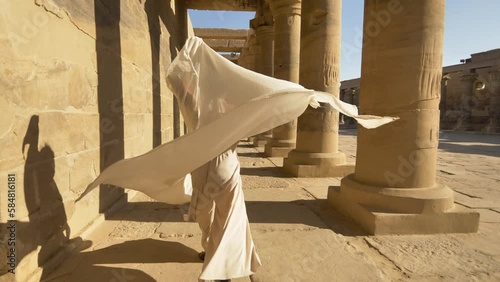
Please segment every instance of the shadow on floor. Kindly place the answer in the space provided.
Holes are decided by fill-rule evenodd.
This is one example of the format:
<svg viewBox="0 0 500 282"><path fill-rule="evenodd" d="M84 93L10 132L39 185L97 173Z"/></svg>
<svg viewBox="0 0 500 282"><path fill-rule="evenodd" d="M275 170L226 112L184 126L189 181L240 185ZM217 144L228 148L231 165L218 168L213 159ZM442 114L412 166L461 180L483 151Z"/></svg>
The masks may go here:
<svg viewBox="0 0 500 282"><path fill-rule="evenodd" d="M266 158L267 156L262 152L241 152L243 153L238 153L238 156L243 157L261 158ZM239 147L242 147L240 144Z"/></svg>
<svg viewBox="0 0 500 282"><path fill-rule="evenodd" d="M357 136L357 129L350 129L346 128L343 128L339 129L339 135L352 136Z"/></svg>
<svg viewBox="0 0 500 282"><path fill-rule="evenodd" d="M273 166L271 167L242 167L240 168L240 172L242 176L256 176L266 177L287 178L292 178L292 176L287 173L280 167Z"/></svg>
<svg viewBox="0 0 500 282"><path fill-rule="evenodd" d="M492 144L496 145L500 145L500 134L486 134L474 132L464 132L444 131L440 131L440 142L453 142L457 143L466 142L476 142Z"/></svg>
<svg viewBox="0 0 500 282"><path fill-rule="evenodd" d="M277 229L280 224L291 224L304 225L324 229L330 229L336 233L346 236L356 236L367 235L363 231L348 218L344 216L337 211L325 200L315 200L300 200L287 202L281 201L247 201L246 205L248 217L251 224L276 224ZM156 202L135 202L127 204L125 211L114 214L107 220L145 222L173 222L184 223L183 214L188 210L184 208ZM155 217L150 215L153 213L161 213L162 217Z"/></svg>
<svg viewBox="0 0 500 282"><path fill-rule="evenodd" d="M500 157L500 145L482 145L460 144L456 144L460 142L455 141L449 142L441 140L439 143L438 148L444 151L452 153L470 154L496 157Z"/></svg>
<svg viewBox="0 0 500 282"><path fill-rule="evenodd" d="M157 281L142 271L132 269L103 266L100 264L123 264L175 263L193 263L200 262L196 251L180 243L153 239L142 239L140 240L133 240L109 246L98 250L86 252L81 252L72 256L65 263L65 268L55 270L47 279L43 279L42 282L69 281L76 282L83 281L140 281L142 282Z"/></svg>
<svg viewBox="0 0 500 282"><path fill-rule="evenodd" d="M256 147L252 144L254 143L245 142L247 141L243 141L239 143L238 146L238 147L247 148L254 148Z"/></svg>

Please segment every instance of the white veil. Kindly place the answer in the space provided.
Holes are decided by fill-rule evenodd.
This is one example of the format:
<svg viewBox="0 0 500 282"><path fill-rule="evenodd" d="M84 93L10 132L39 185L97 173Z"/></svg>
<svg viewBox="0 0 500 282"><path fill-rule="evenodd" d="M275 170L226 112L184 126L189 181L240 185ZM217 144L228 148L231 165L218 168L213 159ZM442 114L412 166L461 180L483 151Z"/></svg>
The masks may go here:
<svg viewBox="0 0 500 282"><path fill-rule="evenodd" d="M184 118L190 132L186 135L158 147L140 156L119 161L105 169L87 188L79 199L91 190L101 184L109 184L140 191L159 201L174 204L180 204L190 201L191 190L189 173L215 157L243 138L265 132L293 120L302 114L308 106L318 107L320 102L331 104L334 109L357 120L359 124L367 128L374 128L398 119L393 117L359 116L355 106L343 102L329 94L306 89L298 84L265 76L240 67L224 58L209 47L200 38L191 37L171 65L167 74L167 83L177 98Z"/></svg>

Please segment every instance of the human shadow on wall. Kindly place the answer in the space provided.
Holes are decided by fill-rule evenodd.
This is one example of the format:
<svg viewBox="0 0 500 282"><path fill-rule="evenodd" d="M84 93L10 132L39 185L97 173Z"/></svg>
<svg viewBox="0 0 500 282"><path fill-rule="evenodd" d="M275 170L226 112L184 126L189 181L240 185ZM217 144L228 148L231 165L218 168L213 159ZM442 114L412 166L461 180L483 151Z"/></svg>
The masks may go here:
<svg viewBox="0 0 500 282"><path fill-rule="evenodd" d="M46 144L39 150L39 116L33 115L30 120L27 131L22 144L22 152L25 160L24 173L24 196L29 222L26 223L18 222L18 226L17 259L18 263L30 253L40 247L38 254L38 266L44 266L51 257L59 252L64 245L70 241L71 230L68 224L62 196L54 179L56 169L54 153L50 146ZM71 241L77 240L81 241L81 238L76 238ZM46 275L45 271L42 275Z"/></svg>
<svg viewBox="0 0 500 282"><path fill-rule="evenodd" d="M101 172L110 165L124 158L124 123L123 100L122 69L120 23L120 0L94 0L94 6L96 33L96 50L98 81L98 85L97 89L98 95L99 126L100 142L100 166ZM99 196L99 212L104 212L114 204L118 199L124 195L124 189L110 185L101 185Z"/></svg>
<svg viewBox="0 0 500 282"><path fill-rule="evenodd" d="M147 15L150 38L152 76L151 80L152 86L153 120L153 147L159 146L162 142L162 127L161 118L162 114L161 97L161 85L160 81L161 75L161 64L165 65L166 62L162 62L160 52L167 52L162 44L162 36L161 23L165 26L169 34L169 45L170 61L173 61L177 55L177 49L181 49L187 36L187 30L183 31L187 25L182 24L179 28L178 23L186 20L180 1L176 1L175 5L177 11L174 12L171 7L171 2L176 0L147 0L145 3L145 10ZM173 111L174 139L180 136L180 122L179 109L176 98L174 96Z"/></svg>

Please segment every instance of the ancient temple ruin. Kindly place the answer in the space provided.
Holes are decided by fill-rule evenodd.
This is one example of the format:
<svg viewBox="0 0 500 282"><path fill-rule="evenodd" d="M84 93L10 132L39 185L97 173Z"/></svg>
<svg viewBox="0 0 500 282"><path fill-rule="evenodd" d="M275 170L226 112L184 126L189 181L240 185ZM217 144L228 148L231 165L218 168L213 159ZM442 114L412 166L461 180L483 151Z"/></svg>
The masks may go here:
<svg viewBox="0 0 500 282"><path fill-rule="evenodd" d="M475 54L460 64L442 67L445 0L365 0L364 29L370 35L378 13L391 14L391 24L377 30L363 48L362 74L360 79L340 82L341 20L342 0L326 0L144 0L45 1L2 0L0 31L0 80L2 121L0 170L3 176L15 175L15 216L5 213L10 197L7 189L0 189L1 226L0 275L9 276L9 223L16 219L16 281L33 281L45 277L72 253L89 243L84 239L114 212L121 209L135 194L122 187L96 189L79 202L75 201L100 171L120 159L137 156L186 133L178 106L164 79L166 70L188 37L195 35L235 64L260 73L300 84L307 88L326 92L358 107L361 114L397 116L400 120L379 129L369 130L358 127L355 164L339 148L339 128L356 128L355 120L340 115L330 107L310 108L294 122L276 125L273 130L250 138L252 146L262 148L264 156L283 159L282 171L293 178L342 178L340 186L331 186L326 193L329 205L354 222L370 235L407 234L472 233L478 231L479 213L467 207L455 204L452 183L436 181L440 129L500 133L500 53L498 49ZM192 28L187 9L229 11L255 11L255 18L249 22L249 30Z"/></svg>

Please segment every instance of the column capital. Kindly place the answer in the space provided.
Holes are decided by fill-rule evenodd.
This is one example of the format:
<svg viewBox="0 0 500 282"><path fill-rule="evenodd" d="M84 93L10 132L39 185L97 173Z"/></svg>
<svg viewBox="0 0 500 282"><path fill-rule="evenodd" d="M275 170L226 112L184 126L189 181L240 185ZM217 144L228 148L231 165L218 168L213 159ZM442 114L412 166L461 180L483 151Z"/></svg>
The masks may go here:
<svg viewBox="0 0 500 282"><path fill-rule="evenodd" d="M250 20L250 27L254 29L255 30L259 29L259 27L264 26L273 26L274 24L274 19L269 5L266 1L265 3L260 4L258 11L254 19Z"/></svg>
<svg viewBox="0 0 500 282"><path fill-rule="evenodd" d="M266 16L257 17L253 19L250 20L250 27L257 31L259 28L264 27L272 27L274 24L274 19L272 15L264 15Z"/></svg>
<svg viewBox="0 0 500 282"><path fill-rule="evenodd" d="M257 41L257 37L255 33L250 35L247 38L247 47L249 47L249 51L252 52L253 48L258 44Z"/></svg>
<svg viewBox="0 0 500 282"><path fill-rule="evenodd" d="M256 29L256 34L258 42L259 41L263 39L268 38L272 40L274 39L274 26L272 25L262 25Z"/></svg>
<svg viewBox="0 0 500 282"><path fill-rule="evenodd" d="M300 15L301 13L301 6L302 0L268 0L273 16L276 17L282 15Z"/></svg>

